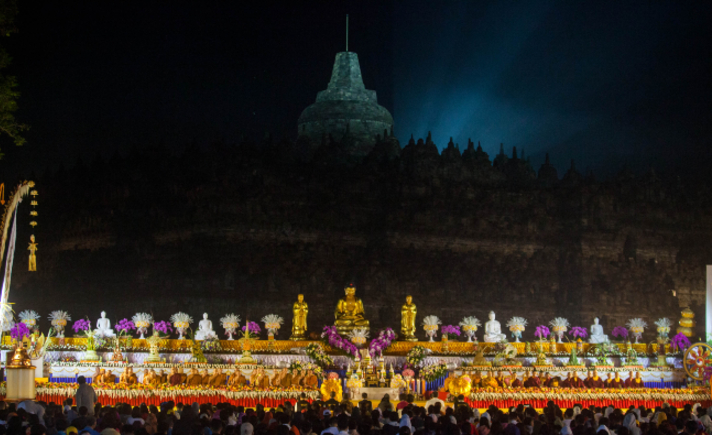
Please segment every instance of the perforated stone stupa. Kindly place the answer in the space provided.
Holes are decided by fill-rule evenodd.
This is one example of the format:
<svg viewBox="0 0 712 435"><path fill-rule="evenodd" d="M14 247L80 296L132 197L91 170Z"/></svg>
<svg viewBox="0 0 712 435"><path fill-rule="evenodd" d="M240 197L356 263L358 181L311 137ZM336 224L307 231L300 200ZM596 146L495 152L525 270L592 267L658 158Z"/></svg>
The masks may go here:
<svg viewBox="0 0 712 435"><path fill-rule="evenodd" d="M377 103L376 91L366 89L363 82L357 53L347 51L337 53L330 81L327 88L317 94L316 102L304 109L298 120L298 135L309 138L314 144L320 144L323 138L331 136L333 140L342 144L348 154L361 157L369 153L376 142L376 135L383 135L384 130L392 131L393 119L389 112ZM348 131L348 137L344 137Z"/></svg>

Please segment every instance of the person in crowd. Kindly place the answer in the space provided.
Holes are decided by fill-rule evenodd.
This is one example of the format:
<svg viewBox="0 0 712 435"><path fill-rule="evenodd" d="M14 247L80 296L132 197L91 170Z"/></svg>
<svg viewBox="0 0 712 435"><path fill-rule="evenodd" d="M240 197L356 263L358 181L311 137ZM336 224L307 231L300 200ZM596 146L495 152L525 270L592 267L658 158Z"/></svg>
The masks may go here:
<svg viewBox="0 0 712 435"><path fill-rule="evenodd" d="M76 404L77 408L85 407L89 415L93 415L95 410L95 406L97 402L97 397L96 393L94 389L91 385L87 384L85 376L79 376L77 379L78 387L77 391L75 395ZM95 433L90 435L96 435Z"/></svg>

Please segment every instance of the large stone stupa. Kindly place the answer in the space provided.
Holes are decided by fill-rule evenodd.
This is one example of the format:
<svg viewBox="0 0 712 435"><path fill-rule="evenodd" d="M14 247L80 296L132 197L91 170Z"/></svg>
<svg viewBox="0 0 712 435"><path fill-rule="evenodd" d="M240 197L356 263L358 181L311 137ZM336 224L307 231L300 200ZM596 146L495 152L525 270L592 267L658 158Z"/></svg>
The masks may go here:
<svg viewBox="0 0 712 435"><path fill-rule="evenodd" d="M298 134L303 137L307 137L315 144L319 144L324 136L330 136L337 142L341 142L347 130L350 138L344 142L348 154L358 157L362 157L369 153L376 142L376 135L383 135L385 130L392 131L393 119L389 111L377 104L376 91L366 89L363 82L357 53L347 51L337 53L330 81L327 88L317 94L316 102L304 109L298 120Z"/></svg>

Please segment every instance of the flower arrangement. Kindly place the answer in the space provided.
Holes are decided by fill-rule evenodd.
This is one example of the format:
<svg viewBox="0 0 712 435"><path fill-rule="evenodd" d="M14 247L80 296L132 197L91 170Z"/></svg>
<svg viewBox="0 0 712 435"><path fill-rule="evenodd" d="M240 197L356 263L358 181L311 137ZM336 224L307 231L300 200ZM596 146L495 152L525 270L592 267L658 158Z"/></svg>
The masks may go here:
<svg viewBox="0 0 712 435"><path fill-rule="evenodd" d="M38 325L38 320L40 317L38 313L33 310L25 310L19 313L19 317L21 322L25 324L29 329L33 330L37 329Z"/></svg>
<svg viewBox="0 0 712 435"><path fill-rule="evenodd" d="M148 329L154 321L152 316L147 313L141 312L135 314L132 318L133 323L137 329L137 331L140 335L140 339L145 339L144 334L148 333Z"/></svg>
<svg viewBox="0 0 712 435"><path fill-rule="evenodd" d="M550 324L552 333L555 333L558 338L558 342L561 343L563 337L570 325L567 319L561 317L557 317L548 323Z"/></svg>
<svg viewBox="0 0 712 435"><path fill-rule="evenodd" d="M321 335L322 339L329 345L335 348L343 350L350 357L355 359L358 355L358 348L349 340L341 337L336 327L334 326L325 326Z"/></svg>
<svg viewBox="0 0 712 435"><path fill-rule="evenodd" d="M339 379L339 374L336 372L329 372L327 378L327 379L331 380L335 379Z"/></svg>
<svg viewBox="0 0 712 435"><path fill-rule="evenodd" d="M430 352L430 350L420 345L416 345L408 352L406 360L408 365L412 367L417 367Z"/></svg>
<svg viewBox="0 0 712 435"><path fill-rule="evenodd" d="M369 352L372 358L376 358L382 356L383 351L387 349L396 336L395 332L390 328L386 328L380 331L378 337L372 341L369 345Z"/></svg>
<svg viewBox="0 0 712 435"><path fill-rule="evenodd" d="M626 339L628 335L628 331L625 327L619 326L615 326L617 327L614 327L611 333L612 336L620 338L622 340Z"/></svg>
<svg viewBox="0 0 712 435"><path fill-rule="evenodd" d="M55 329L58 333L58 337L63 338L64 336L64 330L71 318L68 313L68 312L60 310L56 310L51 312L48 318L51 324Z"/></svg>
<svg viewBox="0 0 712 435"><path fill-rule="evenodd" d="M527 324L527 320L521 317L514 316L508 321L506 325L509 329L516 341L518 343Z"/></svg>
<svg viewBox="0 0 712 435"><path fill-rule="evenodd" d="M207 351L216 352L222 350L221 344L217 337L213 335L213 336L207 338L201 341L200 346L203 351Z"/></svg>
<svg viewBox="0 0 712 435"><path fill-rule="evenodd" d="M184 339L183 335L187 330L193 322L192 317L187 314L182 312L174 313L170 318L171 323L172 322L174 327L175 327L179 334L178 339Z"/></svg>
<svg viewBox="0 0 712 435"><path fill-rule="evenodd" d="M307 356L313 360L317 365L323 368L330 367L334 365L333 359L325 353L323 348L321 344L315 343L310 343L306 348L306 352Z"/></svg>
<svg viewBox="0 0 712 435"><path fill-rule="evenodd" d="M535 331L535 336L539 338L540 342L544 340L550 335L550 331L548 327L544 325L538 325Z"/></svg>
<svg viewBox="0 0 712 435"><path fill-rule="evenodd" d="M584 339L588 336L588 332L585 328L578 326L573 326L569 332L569 336L570 334L574 339L579 338Z"/></svg>
<svg viewBox="0 0 712 435"><path fill-rule="evenodd" d="M639 340L642 337L643 330L647 327L647 323L641 318L634 318L627 321L626 325L635 338L637 344Z"/></svg>
<svg viewBox="0 0 712 435"><path fill-rule="evenodd" d="M460 336L461 332L460 331L460 326L446 325L441 327L441 332L444 338L446 339L450 336Z"/></svg>
<svg viewBox="0 0 712 435"><path fill-rule="evenodd" d="M120 332L118 333L121 335L128 335L131 331L136 329L134 322L125 318L124 318L116 324L115 329Z"/></svg>
<svg viewBox="0 0 712 435"><path fill-rule="evenodd" d="M420 371L420 376L424 379L429 382L439 379L445 376L448 370L446 364L440 363L431 365L424 368Z"/></svg>
<svg viewBox="0 0 712 435"><path fill-rule="evenodd" d="M660 318L654 323L657 327L657 331L660 338L667 338L671 328L672 322L667 318Z"/></svg>
<svg viewBox="0 0 712 435"><path fill-rule="evenodd" d="M262 322L265 322L265 327L268 331L268 335L273 336L277 334L277 332L280 328L284 321L283 318L275 314L270 314L262 318Z"/></svg>
<svg viewBox="0 0 712 435"><path fill-rule="evenodd" d="M220 320L225 331L228 336L228 340L233 340L233 336L238 328L241 321L240 317L232 313L231 314L227 314L223 317Z"/></svg>
<svg viewBox="0 0 712 435"><path fill-rule="evenodd" d="M365 328L356 328L348 332L348 336L351 342L358 347L361 347L366 344L369 336L369 330Z"/></svg>
<svg viewBox="0 0 712 435"><path fill-rule="evenodd" d="M682 351L690 346L691 342L683 333L677 333L672 339L670 343L671 347L672 348L678 351Z"/></svg>
<svg viewBox="0 0 712 435"><path fill-rule="evenodd" d="M287 401L296 402L304 392L309 400L319 400L322 396L319 391L299 386L292 386L288 388L275 387L257 388L246 385L229 387L225 386L217 388L199 385L195 386L183 385L172 386L168 384L154 385L147 385L140 383L129 385L122 383L108 384L94 385L98 398L102 403L118 400L123 402L137 400L148 402L152 397L161 401L176 400L187 402L192 398L200 396L199 401L208 401L217 398L221 401L258 400L270 399L280 403ZM78 386L74 383L47 383L36 385L38 395L45 396L63 396L67 394L74 394ZM0 394L6 394L6 386L2 385L0 389Z"/></svg>
<svg viewBox="0 0 712 435"><path fill-rule="evenodd" d="M22 322L17 322L10 330L10 336L16 343L22 341L26 337L28 337L32 334L26 323Z"/></svg>
<svg viewBox="0 0 712 435"><path fill-rule="evenodd" d="M173 328L172 328L170 323L166 321L158 321L160 322L155 322L153 326L154 331L158 331L160 336L164 336L162 337L168 336L173 332Z"/></svg>
<svg viewBox="0 0 712 435"><path fill-rule="evenodd" d="M248 333L257 335L261 332L261 328L260 327L257 323L252 321L248 321L246 325L241 328L243 329L241 329L244 335ZM251 337L254 338L260 338L258 337Z"/></svg>
<svg viewBox="0 0 712 435"><path fill-rule="evenodd" d="M91 328L91 324L89 320L87 319L79 319L73 323L72 328L73 329L75 333L79 333L81 331L86 331L90 329Z"/></svg>
<svg viewBox="0 0 712 435"><path fill-rule="evenodd" d="M411 369L408 368L402 371L402 376L407 379L413 378L415 375L414 371Z"/></svg>
<svg viewBox="0 0 712 435"><path fill-rule="evenodd" d="M459 324L462 328L462 330L466 335L468 339L467 342L472 342L472 338L475 337L475 334L479 326L481 326L481 322L476 317L472 316L464 317ZM476 337L474 341L477 341Z"/></svg>
<svg viewBox="0 0 712 435"><path fill-rule="evenodd" d="M323 369L319 366L313 363L300 361L301 360L293 360L290 365L288 369L289 373L293 373L297 371L301 371L303 373L310 370L316 375L318 379L323 379L324 373Z"/></svg>
<svg viewBox="0 0 712 435"><path fill-rule="evenodd" d="M426 316L423 320L423 329L428 337L430 342L433 342L438 329L438 327L441 323L440 319L437 316L432 315Z"/></svg>
<svg viewBox="0 0 712 435"><path fill-rule="evenodd" d="M79 333L80 331L84 332L85 336L87 338L86 351L94 351L98 347L102 346L102 341L94 336L94 333L91 329L91 322L87 319L79 319L73 323L72 328L75 332L75 334Z"/></svg>

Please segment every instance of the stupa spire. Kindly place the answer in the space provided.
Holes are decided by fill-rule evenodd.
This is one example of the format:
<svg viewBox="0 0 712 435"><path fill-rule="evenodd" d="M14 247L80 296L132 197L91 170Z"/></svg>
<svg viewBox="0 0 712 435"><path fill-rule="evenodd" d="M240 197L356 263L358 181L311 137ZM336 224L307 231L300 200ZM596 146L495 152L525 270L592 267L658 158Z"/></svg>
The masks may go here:
<svg viewBox="0 0 712 435"><path fill-rule="evenodd" d="M334 61L331 78L325 90L318 92L315 103L304 109L298 121L298 135L307 137L315 143L326 133L332 135L337 142L341 141L348 124L353 141L345 150L346 154L360 158L369 153L375 144L376 136L393 127L393 118L387 110L378 104L375 91L366 89L363 80L357 53L348 51L348 15L346 16L346 51L337 53Z"/></svg>

